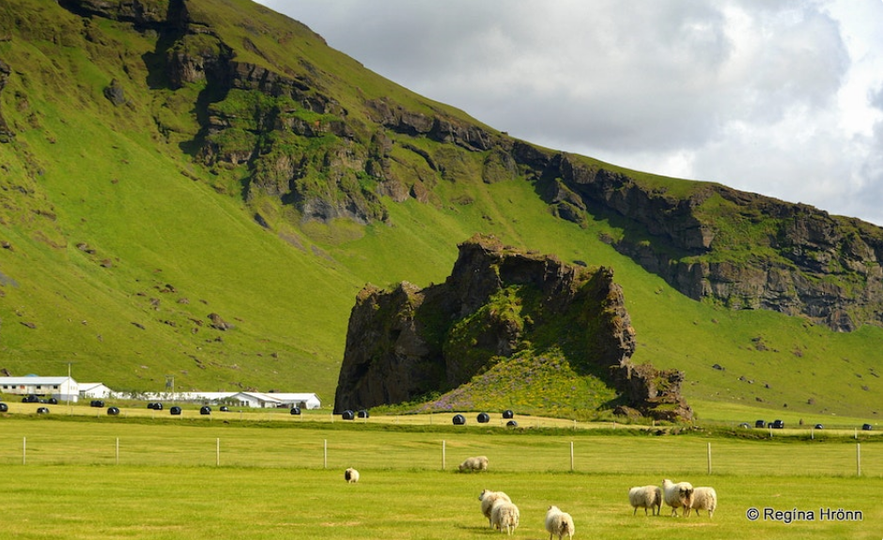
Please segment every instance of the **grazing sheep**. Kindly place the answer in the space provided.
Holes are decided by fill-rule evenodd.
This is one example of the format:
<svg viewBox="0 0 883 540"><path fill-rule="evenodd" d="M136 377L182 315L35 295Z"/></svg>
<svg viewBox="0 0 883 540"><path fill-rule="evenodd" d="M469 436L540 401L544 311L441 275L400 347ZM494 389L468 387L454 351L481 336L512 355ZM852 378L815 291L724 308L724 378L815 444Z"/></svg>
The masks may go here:
<svg viewBox="0 0 883 540"><path fill-rule="evenodd" d="M549 507L545 519L545 528L550 534L549 540L552 540L553 535L558 535L558 540L562 540L563 536L567 535L571 540L575 531L573 520L570 514L561 511L558 507L553 505Z"/></svg>
<svg viewBox="0 0 883 540"><path fill-rule="evenodd" d="M483 471L487 470L488 466L488 458L484 456L479 456L475 457L469 457L459 465L459 472L470 471Z"/></svg>
<svg viewBox="0 0 883 540"><path fill-rule="evenodd" d="M346 468L344 477L347 483L356 483L359 481L360 475L356 469L352 468Z"/></svg>
<svg viewBox="0 0 883 540"><path fill-rule="evenodd" d="M652 510L652 515L659 515L662 503L662 491L660 487L652 485L633 487L629 489L629 500L634 509L633 514L634 516L638 508L644 508L646 516L648 508Z"/></svg>
<svg viewBox="0 0 883 540"><path fill-rule="evenodd" d="M717 506L717 498L716 491L711 487L695 487L693 494L693 501L691 507L686 509L685 515L689 517L691 509L696 511L696 515L700 515L698 510L707 510L709 517L711 518Z"/></svg>
<svg viewBox="0 0 883 540"><path fill-rule="evenodd" d="M509 536L514 533L516 528L518 527L520 514L517 506L512 502L501 500L497 500L492 507L491 516L492 526L499 529L502 533L504 529Z"/></svg>
<svg viewBox="0 0 883 540"><path fill-rule="evenodd" d="M485 488L480 494L478 498L481 502L481 510L483 515L488 519L489 527L493 528L494 526L491 519L491 512L494 504L497 500L501 500L511 502L511 500L507 494L501 491L492 491Z"/></svg>
<svg viewBox="0 0 883 540"><path fill-rule="evenodd" d="M664 479L662 485L665 504L671 507L672 511L671 515L677 517L677 508L684 508L683 514L688 516L689 510L692 506L694 488L690 483L686 482L673 483L670 479Z"/></svg>

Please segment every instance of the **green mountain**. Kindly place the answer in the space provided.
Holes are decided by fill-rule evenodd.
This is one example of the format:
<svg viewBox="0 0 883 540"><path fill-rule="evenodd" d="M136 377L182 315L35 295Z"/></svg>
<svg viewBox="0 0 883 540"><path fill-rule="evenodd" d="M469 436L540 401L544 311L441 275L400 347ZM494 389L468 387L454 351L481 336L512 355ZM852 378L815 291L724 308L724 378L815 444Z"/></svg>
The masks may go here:
<svg viewBox="0 0 883 540"><path fill-rule="evenodd" d="M365 69L301 24L246 0L61 0L57 2L0 1L0 370L13 375L73 373L79 381L98 380L120 390L158 391L174 376L177 389L315 391L330 405L341 364L349 315L361 287L407 281L426 287L444 280L457 257L457 244L478 233L493 234L510 245L612 270L622 288L637 340L633 361L685 372L685 397L710 402L736 402L778 409L872 416L882 387L877 351L883 340L883 231L867 223L713 184L655 176L540 147L508 136L449 106L428 100Z"/></svg>

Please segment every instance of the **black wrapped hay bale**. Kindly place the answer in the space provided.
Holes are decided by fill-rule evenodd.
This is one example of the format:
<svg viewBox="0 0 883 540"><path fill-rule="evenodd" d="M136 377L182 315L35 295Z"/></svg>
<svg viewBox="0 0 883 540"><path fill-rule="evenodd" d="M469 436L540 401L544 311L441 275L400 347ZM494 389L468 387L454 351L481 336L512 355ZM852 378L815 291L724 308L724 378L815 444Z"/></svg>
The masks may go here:
<svg viewBox="0 0 883 540"><path fill-rule="evenodd" d="M507 410L503 411L502 416L505 419L510 419L514 418L514 412L511 410Z"/></svg>
<svg viewBox="0 0 883 540"><path fill-rule="evenodd" d="M171 415L181 415L182 411L181 407L177 406L174 406L169 409Z"/></svg>
<svg viewBox="0 0 883 540"><path fill-rule="evenodd" d="M292 407L290 411L290 415L301 415L301 409L298 407Z"/></svg>
<svg viewBox="0 0 883 540"><path fill-rule="evenodd" d="M202 406L200 409L200 414L203 415L210 415L211 413L211 407L207 406Z"/></svg>
<svg viewBox="0 0 883 540"><path fill-rule="evenodd" d="M355 417L355 413L351 410L344 410L342 414L342 419L345 420L353 420Z"/></svg>
<svg viewBox="0 0 883 540"><path fill-rule="evenodd" d="M108 407L107 412L108 415L115 416L120 414L120 410L116 407L114 406L110 406L112 407Z"/></svg>
<svg viewBox="0 0 883 540"><path fill-rule="evenodd" d="M0 412L8 412L8 406L6 403L2 402L0 402Z"/></svg>
<svg viewBox="0 0 883 540"><path fill-rule="evenodd" d="M36 414L49 414L50 410L46 407L39 407L36 412L38 413Z"/></svg>
<svg viewBox="0 0 883 540"><path fill-rule="evenodd" d="M518 426L517 422L514 420L509 420L506 424L507 427L514 428Z"/></svg>
<svg viewBox="0 0 883 540"><path fill-rule="evenodd" d="M483 412L477 415L477 421L480 423L487 423L490 421L490 417L487 413Z"/></svg>
<svg viewBox="0 0 883 540"><path fill-rule="evenodd" d="M458 414L454 416L452 420L454 425L465 425L466 423L466 419L463 415L459 414Z"/></svg>
<svg viewBox="0 0 883 540"><path fill-rule="evenodd" d="M357 412L358 418L369 418L369 411L366 409L362 409Z"/></svg>

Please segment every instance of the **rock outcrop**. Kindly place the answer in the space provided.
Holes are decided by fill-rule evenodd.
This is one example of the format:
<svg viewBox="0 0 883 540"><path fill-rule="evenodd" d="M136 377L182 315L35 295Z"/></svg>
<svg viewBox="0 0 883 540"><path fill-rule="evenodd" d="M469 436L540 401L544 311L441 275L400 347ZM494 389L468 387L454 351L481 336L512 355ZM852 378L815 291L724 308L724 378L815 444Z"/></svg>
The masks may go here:
<svg viewBox="0 0 883 540"><path fill-rule="evenodd" d="M618 389L627 405L650 416L672 420L691 418L692 412L679 393L683 373L661 372L649 365L634 365L630 359L635 347L635 337L620 289L608 268L591 269L563 263L555 257L523 252L503 245L493 237L477 236L459 245L459 257L445 283L421 289L406 281L387 291L368 285L358 295L350 317L346 346L335 398L335 411L410 401L430 392L446 391L464 384L501 357L507 357L530 348L560 348L576 371L599 376Z"/></svg>

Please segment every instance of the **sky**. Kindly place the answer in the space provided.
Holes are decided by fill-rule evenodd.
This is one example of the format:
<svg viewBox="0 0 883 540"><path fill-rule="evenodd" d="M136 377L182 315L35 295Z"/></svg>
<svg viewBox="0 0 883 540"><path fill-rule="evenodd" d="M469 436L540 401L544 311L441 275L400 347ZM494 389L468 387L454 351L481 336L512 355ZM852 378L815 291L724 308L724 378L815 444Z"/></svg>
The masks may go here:
<svg viewBox="0 0 883 540"><path fill-rule="evenodd" d="M481 122L535 144L592 157L624 167L682 178L710 181L788 201L806 203L834 214L856 217L883 226L883 0L356 0L259 0L264 5L308 25L333 47L356 59L371 70L429 98L460 108Z"/></svg>

